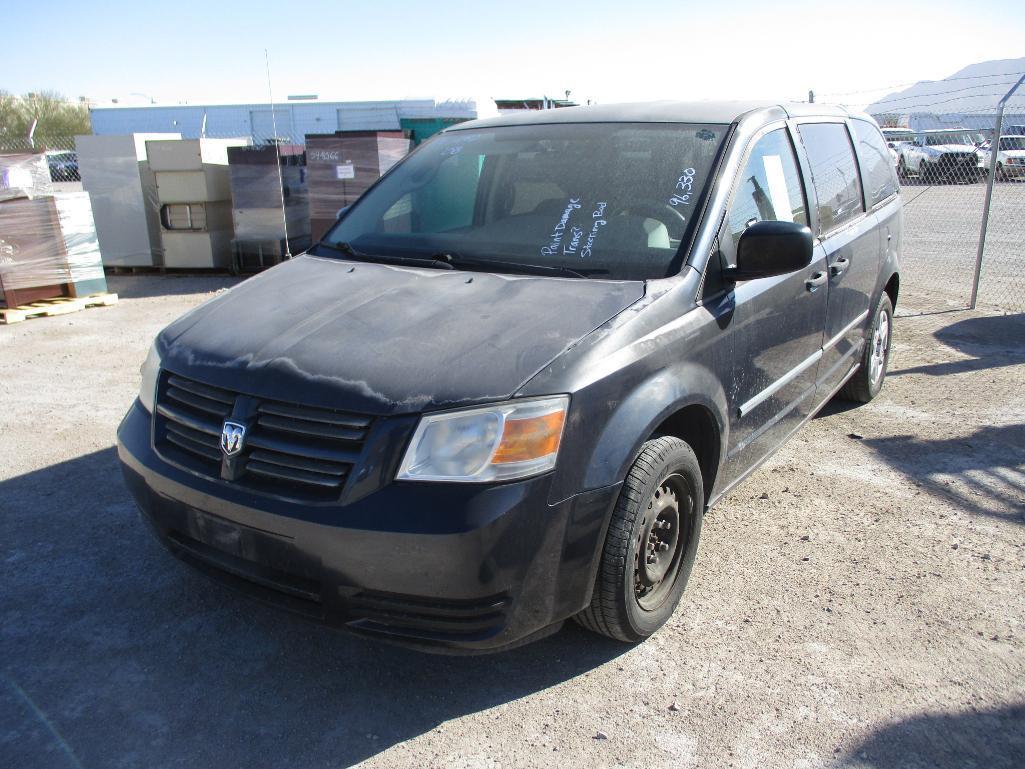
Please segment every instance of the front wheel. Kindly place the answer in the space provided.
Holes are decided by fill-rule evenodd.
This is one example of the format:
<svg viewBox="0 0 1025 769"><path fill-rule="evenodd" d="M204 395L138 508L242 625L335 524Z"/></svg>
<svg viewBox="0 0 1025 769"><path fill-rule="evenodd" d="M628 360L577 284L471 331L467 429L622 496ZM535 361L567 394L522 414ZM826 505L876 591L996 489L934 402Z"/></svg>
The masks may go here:
<svg viewBox="0 0 1025 769"><path fill-rule="evenodd" d="M893 319L893 308L889 296L884 292L877 304L874 318L858 369L840 392L840 397L852 401L867 403L877 396L883 386L888 366L892 339Z"/></svg>
<svg viewBox="0 0 1025 769"><path fill-rule="evenodd" d="M665 436L647 441L628 473L609 526L590 605L574 618L591 631L625 642L641 642L659 629L673 613L685 588L696 557L704 506L703 480L695 453L687 443L677 438Z"/></svg>

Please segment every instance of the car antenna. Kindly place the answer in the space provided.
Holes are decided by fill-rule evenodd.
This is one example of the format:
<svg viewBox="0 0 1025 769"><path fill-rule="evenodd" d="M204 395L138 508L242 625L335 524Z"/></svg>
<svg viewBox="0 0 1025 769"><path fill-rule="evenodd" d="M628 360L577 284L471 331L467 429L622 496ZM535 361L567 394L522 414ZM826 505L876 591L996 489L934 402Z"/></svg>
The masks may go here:
<svg viewBox="0 0 1025 769"><path fill-rule="evenodd" d="M281 199L282 223L283 221L285 248L285 259L292 259L289 240L286 209L281 164L280 143L278 139L276 124L276 113L272 89L268 49L265 47L265 58L267 77L268 92L271 110L272 131L273 131L272 141L274 145L278 180L278 189Z"/></svg>

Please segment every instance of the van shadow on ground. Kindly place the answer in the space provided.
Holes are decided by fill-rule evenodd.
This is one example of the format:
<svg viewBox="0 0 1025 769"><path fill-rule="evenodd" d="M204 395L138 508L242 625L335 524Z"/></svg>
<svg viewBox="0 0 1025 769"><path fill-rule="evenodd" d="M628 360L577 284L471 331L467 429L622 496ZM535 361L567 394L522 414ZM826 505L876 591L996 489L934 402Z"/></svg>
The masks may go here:
<svg viewBox="0 0 1025 769"><path fill-rule="evenodd" d="M889 725L878 730L850 751L842 765L878 769L923 769L927 767L969 769L1019 769L1025 765L1025 704L1014 704L999 708L959 713L920 714Z"/></svg>
<svg viewBox="0 0 1025 769"><path fill-rule="evenodd" d="M571 679L624 653L628 648L569 626L558 635L503 655L479 657L435 657L373 643L321 627L252 602L187 570L150 537L121 481L114 450L109 448L0 483L0 553L0 724L0 764L21 769L114 766L301 766L305 769L348 766L464 714L481 711Z"/></svg>
<svg viewBox="0 0 1025 769"><path fill-rule="evenodd" d="M1025 424L980 427L966 437L924 440L913 434L865 439L864 443L873 448L885 461L931 493L945 497L969 513L987 516L1025 525Z"/></svg>
<svg viewBox="0 0 1025 769"><path fill-rule="evenodd" d="M967 436L926 439L910 434L865 439L864 443L874 449L883 460L926 491L946 498L969 513L1025 524L1025 423L999 425L981 425ZM933 334L938 342L969 357L905 368L893 368L887 377L894 378L915 374L945 376L1025 364L1025 315L970 317L939 329ZM834 399L819 412L818 419L860 408L861 404ZM971 386L967 381L951 379L951 387Z"/></svg>
<svg viewBox="0 0 1025 769"><path fill-rule="evenodd" d="M1025 314L974 316L938 329L933 335L938 342L967 356L967 358L892 370L888 377L899 377L911 374L924 374L932 376L943 376L1025 364Z"/></svg>
<svg viewBox="0 0 1025 769"><path fill-rule="evenodd" d="M968 436L924 441L915 434L865 440L883 459L931 492L944 496L970 512L1025 524L1025 424L980 425ZM1025 314L972 316L938 329L933 335L937 342L967 357L894 370L890 376L895 378L908 375L949 376L1025 364ZM951 388L972 386L965 379L952 378Z"/></svg>

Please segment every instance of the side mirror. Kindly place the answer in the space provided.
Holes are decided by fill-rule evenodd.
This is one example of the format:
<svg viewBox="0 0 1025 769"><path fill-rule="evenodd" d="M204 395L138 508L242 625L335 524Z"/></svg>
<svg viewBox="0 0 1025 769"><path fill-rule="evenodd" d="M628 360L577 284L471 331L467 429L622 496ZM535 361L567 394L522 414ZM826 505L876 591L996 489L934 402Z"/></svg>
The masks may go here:
<svg viewBox="0 0 1025 769"><path fill-rule="evenodd" d="M350 206L345 206L337 210L335 217L337 221L343 218Z"/></svg>
<svg viewBox="0 0 1025 769"><path fill-rule="evenodd" d="M759 221L748 227L741 236L737 248L737 266L724 271L724 276L729 280L751 280L790 273L809 266L813 256L814 240L811 230L806 226L788 221Z"/></svg>

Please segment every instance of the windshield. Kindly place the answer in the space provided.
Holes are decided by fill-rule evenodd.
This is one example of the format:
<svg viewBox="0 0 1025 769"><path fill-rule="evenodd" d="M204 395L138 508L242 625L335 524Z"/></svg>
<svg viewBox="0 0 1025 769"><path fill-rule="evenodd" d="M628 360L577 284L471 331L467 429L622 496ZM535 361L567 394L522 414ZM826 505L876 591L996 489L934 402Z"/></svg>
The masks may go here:
<svg viewBox="0 0 1025 769"><path fill-rule="evenodd" d="M512 126L449 131L426 143L360 199L323 240L333 244L346 243L364 254L388 256L451 256L451 264L458 268L460 259L505 262L494 270L530 272L532 267L567 268L587 276L620 279L661 278L678 271L677 251L689 240L709 184L712 168L729 126L722 125L603 123L574 124Z"/></svg>
<svg viewBox="0 0 1025 769"><path fill-rule="evenodd" d="M1013 136L1011 137L1005 136L1000 138L1000 150L1025 150L1025 136Z"/></svg>
<svg viewBox="0 0 1025 769"><path fill-rule="evenodd" d="M974 146L975 140L966 132L943 132L945 133L929 134L926 135L926 142L927 146L951 145L963 145Z"/></svg>

